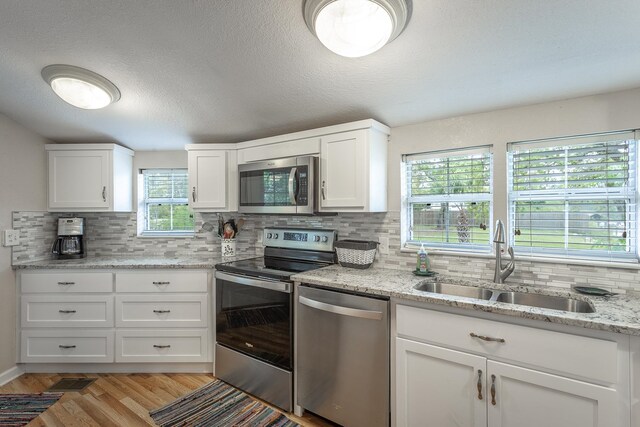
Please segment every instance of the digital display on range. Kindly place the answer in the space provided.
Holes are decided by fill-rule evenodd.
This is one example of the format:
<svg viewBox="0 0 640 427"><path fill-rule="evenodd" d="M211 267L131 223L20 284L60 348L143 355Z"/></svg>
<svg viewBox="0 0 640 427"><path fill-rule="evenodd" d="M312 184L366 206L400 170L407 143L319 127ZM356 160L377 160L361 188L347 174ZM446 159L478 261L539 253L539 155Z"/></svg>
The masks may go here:
<svg viewBox="0 0 640 427"><path fill-rule="evenodd" d="M306 242L308 238L308 237L307 233L306 233L285 232L284 235L284 240Z"/></svg>

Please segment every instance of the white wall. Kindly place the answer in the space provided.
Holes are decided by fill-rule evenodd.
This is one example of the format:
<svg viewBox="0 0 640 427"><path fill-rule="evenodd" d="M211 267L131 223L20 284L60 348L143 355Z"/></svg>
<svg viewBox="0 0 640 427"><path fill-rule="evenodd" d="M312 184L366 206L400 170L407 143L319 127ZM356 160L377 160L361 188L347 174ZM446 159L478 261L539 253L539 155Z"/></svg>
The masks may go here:
<svg viewBox="0 0 640 427"><path fill-rule="evenodd" d="M401 155L418 152L486 145L494 145L494 177L506 177L506 143L516 141L640 128L640 88L631 90L554 102L488 112L422 123L414 125L393 128L389 148L388 183L388 205L390 211L399 211L401 203L400 173ZM506 182L496 179L494 183L494 217L506 220L507 205L506 198Z"/></svg>
<svg viewBox="0 0 640 427"><path fill-rule="evenodd" d="M0 230L12 228L12 211L25 210L46 210L46 180L47 166L44 145L48 141L36 134L24 128L0 113L0 183ZM0 373L15 366L16 348L15 332L16 328L16 296L15 273L11 267L11 248L0 247Z"/></svg>

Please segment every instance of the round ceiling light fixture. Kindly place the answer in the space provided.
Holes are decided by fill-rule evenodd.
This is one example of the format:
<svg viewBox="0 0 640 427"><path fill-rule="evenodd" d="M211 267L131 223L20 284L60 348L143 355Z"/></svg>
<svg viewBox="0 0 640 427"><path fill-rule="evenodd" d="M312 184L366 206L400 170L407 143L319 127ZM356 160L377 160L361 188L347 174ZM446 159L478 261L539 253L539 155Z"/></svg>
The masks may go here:
<svg viewBox="0 0 640 427"><path fill-rule="evenodd" d="M83 68L69 65L57 64L50 65L42 69L42 77L52 88L57 95L66 102L76 107L84 109L98 109L103 108L119 100L121 95L117 87L107 79L98 74Z"/></svg>
<svg viewBox="0 0 640 427"><path fill-rule="evenodd" d="M347 57L361 57L375 52L394 39L403 31L408 22L410 14L410 0L306 0L304 6L304 19L311 32L316 35L323 45L335 53Z"/></svg>

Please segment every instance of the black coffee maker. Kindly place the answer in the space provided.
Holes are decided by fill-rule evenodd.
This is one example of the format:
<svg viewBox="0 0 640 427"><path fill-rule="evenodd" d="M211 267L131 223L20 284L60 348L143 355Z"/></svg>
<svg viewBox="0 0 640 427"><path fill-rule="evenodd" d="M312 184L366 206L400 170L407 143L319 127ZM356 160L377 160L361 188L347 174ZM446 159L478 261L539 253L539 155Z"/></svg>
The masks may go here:
<svg viewBox="0 0 640 427"><path fill-rule="evenodd" d="M84 218L58 218L58 235L52 247L52 253L56 259L71 259L84 258L86 255L84 240Z"/></svg>

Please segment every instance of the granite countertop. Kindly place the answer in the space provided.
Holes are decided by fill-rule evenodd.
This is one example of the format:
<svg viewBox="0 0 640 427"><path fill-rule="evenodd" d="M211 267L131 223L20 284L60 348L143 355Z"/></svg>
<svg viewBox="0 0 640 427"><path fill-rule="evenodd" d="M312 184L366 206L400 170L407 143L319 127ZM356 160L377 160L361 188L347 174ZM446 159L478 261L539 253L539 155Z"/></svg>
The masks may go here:
<svg viewBox="0 0 640 427"><path fill-rule="evenodd" d="M223 262L228 262L255 257L256 255L252 253L245 254L232 257L211 256L209 257L198 256L190 257L161 257L163 256L151 257L147 256L143 257L130 256L90 257L80 259L58 260L51 259L13 264L12 268L17 270L30 269L211 269L217 264Z"/></svg>
<svg viewBox="0 0 640 427"><path fill-rule="evenodd" d="M622 294L605 297L588 297L566 288L524 286L508 284L496 284L492 282L441 275L426 278L416 276L409 271L388 269L373 267L365 270L351 269L335 265L294 275L293 280L327 287L415 301L481 311L574 326L640 336L640 297L630 294ZM595 308L595 313L576 313L554 310L440 294L429 293L417 290L413 287L423 281L435 281L455 284L470 285L500 290L526 292L569 297L580 300L591 302Z"/></svg>

